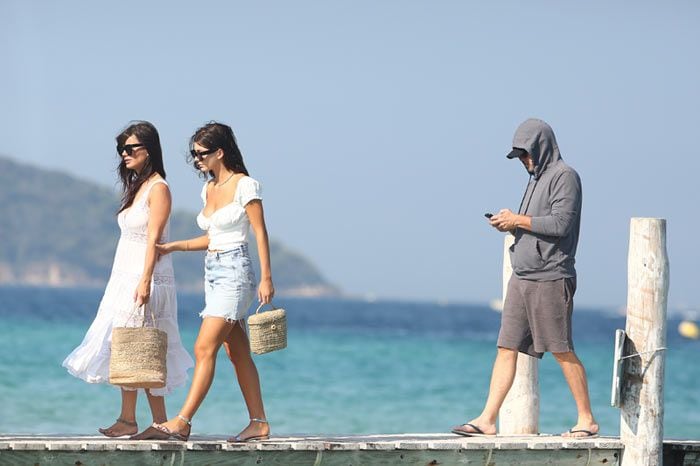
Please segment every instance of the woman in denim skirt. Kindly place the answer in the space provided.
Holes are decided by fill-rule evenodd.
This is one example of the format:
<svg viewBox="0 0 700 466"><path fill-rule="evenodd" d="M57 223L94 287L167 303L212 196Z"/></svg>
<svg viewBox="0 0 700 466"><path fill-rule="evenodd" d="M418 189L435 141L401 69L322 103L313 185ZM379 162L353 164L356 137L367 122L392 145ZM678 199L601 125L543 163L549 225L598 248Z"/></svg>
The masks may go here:
<svg viewBox="0 0 700 466"><path fill-rule="evenodd" d="M214 376L216 354L223 343L234 366L239 384L249 412L250 422L238 435L229 439L230 443L268 439L270 430L264 410L258 373L252 358L244 320L256 293L255 277L248 251L247 237L251 226L255 233L260 261L261 279L257 287L257 298L262 303L269 303L274 294L270 263L268 237L264 219L260 184L249 176L232 130L228 125L212 122L198 129L190 140L191 162L208 180L203 187L201 196L204 206L197 218L197 224L208 233L196 238L157 245L161 255L176 251L192 251L207 250L205 262L205 309L199 314L203 319L194 349L196 362L191 388L178 416L162 424L154 423L141 439L167 439L188 440L191 428L191 420L207 393Z"/></svg>

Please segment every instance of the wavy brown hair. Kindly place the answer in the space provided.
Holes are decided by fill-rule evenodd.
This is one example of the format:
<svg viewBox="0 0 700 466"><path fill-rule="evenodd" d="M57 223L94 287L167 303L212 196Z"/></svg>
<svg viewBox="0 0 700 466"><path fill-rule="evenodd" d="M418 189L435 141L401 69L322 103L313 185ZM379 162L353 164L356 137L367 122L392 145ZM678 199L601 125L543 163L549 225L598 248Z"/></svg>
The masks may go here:
<svg viewBox="0 0 700 466"><path fill-rule="evenodd" d="M146 121L134 121L116 137L117 148L122 147L127 139L132 136L136 136L141 144L147 149L148 155L144 166L140 173L127 168L122 155L118 153L120 161L117 170L122 186L122 194L121 203L118 213L130 207L133 203L135 197L140 188L146 180L150 178L154 173L158 173L164 179L166 178L159 135L154 125Z"/></svg>
<svg viewBox="0 0 700 466"><path fill-rule="evenodd" d="M231 127L222 123L212 121L197 129L194 134L190 139L190 149L193 150L195 142L208 150L222 149L224 153L223 163L226 168L236 173L242 173L249 176L248 170L245 166L242 155ZM200 173L196 160L190 154L187 159L188 163L192 163L195 169ZM213 173L209 172L209 176L213 176Z"/></svg>

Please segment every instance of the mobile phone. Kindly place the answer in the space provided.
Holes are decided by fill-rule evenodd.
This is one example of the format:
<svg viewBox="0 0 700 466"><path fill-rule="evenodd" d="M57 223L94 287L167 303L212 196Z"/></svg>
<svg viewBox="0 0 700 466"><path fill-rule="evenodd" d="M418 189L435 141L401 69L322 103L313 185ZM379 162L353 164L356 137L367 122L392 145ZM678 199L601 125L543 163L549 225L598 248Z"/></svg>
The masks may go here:
<svg viewBox="0 0 700 466"><path fill-rule="evenodd" d="M494 215L491 213L485 213L484 216L488 219L489 219Z"/></svg>

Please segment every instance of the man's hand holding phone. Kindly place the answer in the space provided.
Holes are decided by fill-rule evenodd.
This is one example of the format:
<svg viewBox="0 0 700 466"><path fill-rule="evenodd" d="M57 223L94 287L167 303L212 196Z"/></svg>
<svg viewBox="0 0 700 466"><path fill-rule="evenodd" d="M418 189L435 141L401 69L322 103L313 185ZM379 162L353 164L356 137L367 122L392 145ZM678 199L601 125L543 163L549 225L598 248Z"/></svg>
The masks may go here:
<svg viewBox="0 0 700 466"><path fill-rule="evenodd" d="M512 220L511 217L513 215L511 211L507 209L502 209L496 214L488 213L484 214L488 220L490 225L499 231L503 232L507 232L513 230L515 226L511 226L509 220Z"/></svg>
<svg viewBox="0 0 700 466"><path fill-rule="evenodd" d="M529 231L531 230L531 219L529 216L516 214L508 209L502 209L496 214L491 216L489 220L490 224L498 230L504 232L514 231L518 228L522 228Z"/></svg>
<svg viewBox="0 0 700 466"><path fill-rule="evenodd" d="M484 215L487 219L489 222L489 224L495 228L500 231L507 231L500 228L498 222L499 219L498 214L494 215L495 214L488 212L490 213L485 213Z"/></svg>

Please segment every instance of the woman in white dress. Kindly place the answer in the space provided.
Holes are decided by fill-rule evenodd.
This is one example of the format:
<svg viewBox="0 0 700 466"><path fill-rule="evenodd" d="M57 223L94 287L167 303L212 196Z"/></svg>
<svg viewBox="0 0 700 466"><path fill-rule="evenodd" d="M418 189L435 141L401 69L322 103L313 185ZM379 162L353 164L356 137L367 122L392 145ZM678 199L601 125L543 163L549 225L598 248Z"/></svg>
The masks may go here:
<svg viewBox="0 0 700 466"><path fill-rule="evenodd" d="M208 250L205 260L205 309L199 314L203 318L194 349L196 362L192 383L184 404L176 417L164 423L155 423L142 435L144 439L175 439L185 441L189 438L192 418L204 399L213 380L217 353L223 344L232 363L249 413L249 424L230 442L242 442L267 439L270 431L265 414L258 373L250 352L249 341L244 328L247 312L256 295L256 284L248 249L247 237L251 226L255 233L260 261L261 279L257 287L257 297L261 303L269 303L274 294L270 264L268 237L264 219L260 187L259 183L249 176L232 130L229 126L214 122L199 128L191 138L190 145L192 158L195 168L208 178L202 190L203 209L197 217L197 223L206 234L196 238L157 245L158 250L165 255L174 251Z"/></svg>
<svg viewBox="0 0 700 466"><path fill-rule="evenodd" d="M177 319L177 302L172 261L167 257L159 259L155 244L168 239L168 220L171 208L171 199L164 168L158 132L152 124L144 121L131 124L116 138L119 161L118 171L122 186L122 198L117 219L121 234L115 255L112 271L95 318L81 344L64 360L63 365L69 373L89 383L108 383L112 327L139 326L145 309L148 317L153 310L157 327L167 332L168 347L166 364L167 368L166 386L161 389L151 389L146 391L154 422L162 422L167 419L164 397L176 387L185 384L187 377L187 370L193 366L193 361L181 343ZM137 434L138 428L135 417L137 390L121 387L121 412L115 423L109 427L98 429L104 436L113 437Z"/></svg>

